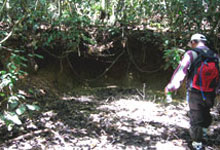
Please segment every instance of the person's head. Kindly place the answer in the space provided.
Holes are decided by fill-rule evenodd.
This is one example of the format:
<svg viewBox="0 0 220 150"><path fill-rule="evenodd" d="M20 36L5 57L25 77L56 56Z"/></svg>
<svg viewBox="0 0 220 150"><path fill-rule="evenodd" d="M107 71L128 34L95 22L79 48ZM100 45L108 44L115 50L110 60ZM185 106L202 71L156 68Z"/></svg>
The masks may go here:
<svg viewBox="0 0 220 150"><path fill-rule="evenodd" d="M191 37L189 45L191 48L196 48L198 45L199 44L201 43L205 45L207 41L206 37L204 35L197 33L195 35L194 33Z"/></svg>

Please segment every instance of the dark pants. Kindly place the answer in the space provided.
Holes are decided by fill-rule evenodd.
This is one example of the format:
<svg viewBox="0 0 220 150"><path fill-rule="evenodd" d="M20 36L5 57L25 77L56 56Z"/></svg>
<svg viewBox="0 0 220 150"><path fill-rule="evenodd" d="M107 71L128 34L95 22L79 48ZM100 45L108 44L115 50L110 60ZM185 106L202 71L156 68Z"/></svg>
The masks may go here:
<svg viewBox="0 0 220 150"><path fill-rule="evenodd" d="M201 141L202 139L202 128L208 128L210 125L212 121L212 116L211 118L210 110L213 106L214 104L215 94L214 92L210 93L204 93L206 100L203 100L202 95L200 91L194 90L193 91L192 89L187 91L187 100L189 104L190 112L190 126L191 124L190 130L190 134L192 139L196 141Z"/></svg>

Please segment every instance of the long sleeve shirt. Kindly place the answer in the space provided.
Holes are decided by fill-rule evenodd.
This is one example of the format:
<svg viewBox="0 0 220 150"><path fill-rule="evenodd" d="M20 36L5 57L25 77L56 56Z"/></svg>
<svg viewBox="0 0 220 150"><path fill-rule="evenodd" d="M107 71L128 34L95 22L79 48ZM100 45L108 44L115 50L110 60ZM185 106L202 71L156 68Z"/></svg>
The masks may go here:
<svg viewBox="0 0 220 150"><path fill-rule="evenodd" d="M191 50L188 50L184 55L180 62L178 66L175 70L169 83L166 87L168 91L176 91L180 87L188 72L188 70L190 67L192 63L198 56L199 55L195 52ZM204 46L200 46L196 48L205 49L209 49L208 47Z"/></svg>

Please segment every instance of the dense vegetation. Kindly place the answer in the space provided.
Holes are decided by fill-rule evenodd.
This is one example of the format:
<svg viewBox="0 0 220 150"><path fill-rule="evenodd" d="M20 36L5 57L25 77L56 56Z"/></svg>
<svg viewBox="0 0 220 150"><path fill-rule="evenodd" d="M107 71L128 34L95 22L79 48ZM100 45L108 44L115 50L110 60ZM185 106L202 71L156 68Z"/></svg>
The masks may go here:
<svg viewBox="0 0 220 150"><path fill-rule="evenodd" d="M144 31L151 31L152 34L148 34L138 37L140 41L155 43L162 46L162 49L165 53L164 57L166 62L165 70L171 66L174 68L180 59L181 52L178 48L185 49L189 38L191 34L199 32L205 34L208 38L213 49L220 51L219 43L220 7L220 0L123 0L48 0L0 0L0 37L1 75L0 93L1 99L1 118L6 124L10 131L15 124L22 124L18 116L25 114L30 111L39 109L38 105L28 103L23 95L19 93L15 86L17 81L25 77L30 71L37 71L38 65L36 60L44 58L46 53L58 59L64 66L63 60L69 60L69 56L73 53L77 53L79 57L86 57L87 55L102 56L101 54L109 54L101 59L107 59L114 54L115 60L110 67L126 52L131 58L129 50L125 51L118 49L116 52L108 51L115 41L120 41L122 49L128 45L127 41L134 32L149 33ZM135 62L138 57L132 57L131 61ZM140 67L136 64L137 70L143 71ZM108 67L104 73L108 71ZM162 57L157 59L163 59Z"/></svg>

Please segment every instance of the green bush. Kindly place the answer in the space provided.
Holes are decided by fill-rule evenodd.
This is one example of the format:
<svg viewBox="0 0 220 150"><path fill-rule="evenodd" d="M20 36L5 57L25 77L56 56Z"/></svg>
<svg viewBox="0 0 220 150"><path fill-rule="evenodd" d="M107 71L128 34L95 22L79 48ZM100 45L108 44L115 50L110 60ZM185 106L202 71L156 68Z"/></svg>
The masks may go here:
<svg viewBox="0 0 220 150"><path fill-rule="evenodd" d="M26 58L15 53L11 53L11 55L8 63L7 64L7 70L3 71L5 70L0 71L0 82L1 80L0 87L0 95L2 100L0 102L1 111L0 114L0 119L3 120L9 131L13 130L14 125L22 125L22 123L20 119L20 117L29 111L34 111L39 110L39 106L32 104L28 104L26 99L24 95L20 94L16 88L16 83L19 79L20 76L25 76L23 75L28 74L20 69L23 67L27 67L26 66L25 62L28 62Z"/></svg>

